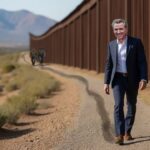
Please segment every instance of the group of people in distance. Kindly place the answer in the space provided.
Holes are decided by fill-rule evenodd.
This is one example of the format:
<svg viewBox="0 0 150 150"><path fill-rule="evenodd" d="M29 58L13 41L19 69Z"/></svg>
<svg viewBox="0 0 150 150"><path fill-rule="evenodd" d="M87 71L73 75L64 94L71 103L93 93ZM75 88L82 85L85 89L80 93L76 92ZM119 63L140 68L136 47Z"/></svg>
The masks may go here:
<svg viewBox="0 0 150 150"><path fill-rule="evenodd" d="M38 63L43 64L45 55L45 50L43 49L35 50L37 49L32 49L30 52L30 56L32 65L35 65L35 62L40 62Z"/></svg>

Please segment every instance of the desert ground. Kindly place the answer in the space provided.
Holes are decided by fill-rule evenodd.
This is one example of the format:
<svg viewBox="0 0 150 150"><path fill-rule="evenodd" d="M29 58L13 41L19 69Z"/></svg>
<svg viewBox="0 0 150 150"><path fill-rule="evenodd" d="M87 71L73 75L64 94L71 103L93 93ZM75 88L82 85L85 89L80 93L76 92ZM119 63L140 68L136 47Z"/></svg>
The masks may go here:
<svg viewBox="0 0 150 150"><path fill-rule="evenodd" d="M113 101L112 90L110 96L106 95L103 90L103 74L98 74L92 71L82 70L78 68L69 67L60 65L50 64L44 64L41 66L37 64L34 68L45 72L53 76L61 82L61 87L59 91L53 93L50 98L44 99L49 104L50 108L40 109L36 110L33 115L25 115L21 116L17 124L13 125L8 124L4 125L0 132L0 149L3 150L122 150L126 149L131 150L150 150L150 101L149 97L150 93L150 88L149 83L146 91L139 91L139 94L137 106L137 111L136 118L132 134L135 139L133 141L127 142L122 146L114 145L114 134L113 111ZM23 54L20 60L20 63L26 63L31 65L28 54ZM5 101L5 97L0 97L0 102ZM42 99L38 99L39 103L42 103Z"/></svg>

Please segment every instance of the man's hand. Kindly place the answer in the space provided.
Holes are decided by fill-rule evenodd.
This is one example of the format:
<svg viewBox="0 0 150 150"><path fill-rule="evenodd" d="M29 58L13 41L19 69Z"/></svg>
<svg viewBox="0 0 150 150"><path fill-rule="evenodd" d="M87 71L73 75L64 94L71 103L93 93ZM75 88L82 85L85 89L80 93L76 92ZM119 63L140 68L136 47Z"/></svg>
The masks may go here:
<svg viewBox="0 0 150 150"><path fill-rule="evenodd" d="M109 89L109 85L108 84L104 84L104 89L105 93L109 95L110 93Z"/></svg>
<svg viewBox="0 0 150 150"><path fill-rule="evenodd" d="M142 80L141 80L139 84L139 88L140 90L144 90L146 88L147 82L148 81Z"/></svg>

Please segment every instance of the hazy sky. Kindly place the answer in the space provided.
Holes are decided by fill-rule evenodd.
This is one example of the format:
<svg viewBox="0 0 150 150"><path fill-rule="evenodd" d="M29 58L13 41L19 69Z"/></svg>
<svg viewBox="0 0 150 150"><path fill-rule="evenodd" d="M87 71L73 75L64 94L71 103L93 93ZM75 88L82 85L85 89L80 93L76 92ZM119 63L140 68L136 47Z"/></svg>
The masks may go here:
<svg viewBox="0 0 150 150"><path fill-rule="evenodd" d="M38 14L43 15L56 20L59 21L61 20L82 2L84 0L0 0L0 9L13 10L18 10L25 9L33 12L34 13Z"/></svg>

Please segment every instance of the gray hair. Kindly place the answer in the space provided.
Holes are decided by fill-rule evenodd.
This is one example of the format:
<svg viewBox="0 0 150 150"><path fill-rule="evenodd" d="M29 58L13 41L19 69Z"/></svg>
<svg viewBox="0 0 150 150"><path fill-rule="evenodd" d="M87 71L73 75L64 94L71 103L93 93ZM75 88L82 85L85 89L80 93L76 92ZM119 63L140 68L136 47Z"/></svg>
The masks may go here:
<svg viewBox="0 0 150 150"><path fill-rule="evenodd" d="M127 29L128 25L128 22L126 20L122 19L114 19L112 22L112 29L114 27L114 23L115 24L123 23Z"/></svg>

